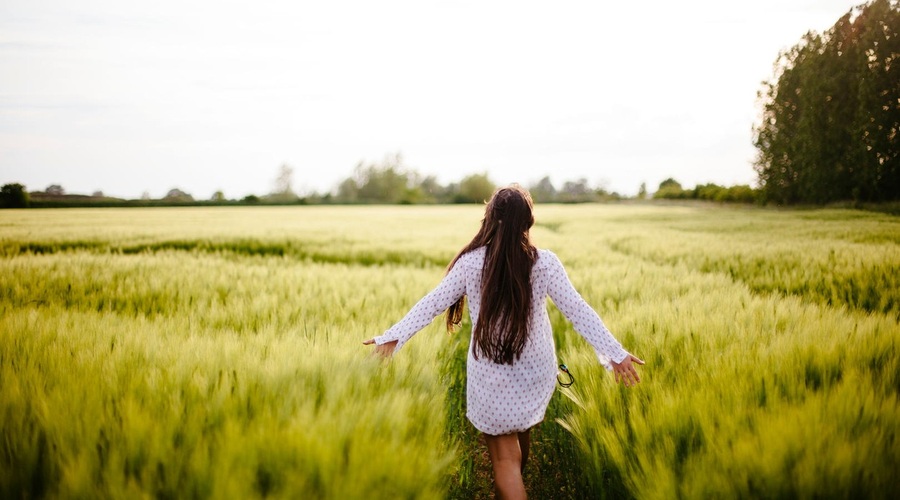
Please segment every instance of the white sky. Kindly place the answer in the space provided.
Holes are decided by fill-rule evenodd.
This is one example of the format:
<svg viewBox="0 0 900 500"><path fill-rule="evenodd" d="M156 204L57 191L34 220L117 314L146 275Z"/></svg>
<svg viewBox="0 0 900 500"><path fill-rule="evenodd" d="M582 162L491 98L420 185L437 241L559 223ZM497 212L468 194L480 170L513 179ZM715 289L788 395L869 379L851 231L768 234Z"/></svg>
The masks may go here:
<svg viewBox="0 0 900 500"><path fill-rule="evenodd" d="M388 153L402 152L407 166L447 183L486 170L495 182L530 184L548 174L556 185L580 178L631 195L643 181L652 192L663 178L674 177L684 185L754 183L751 127L757 116L756 93L780 50L796 44L807 30L824 31L860 0L747 0L539 1L284 1L254 2L166 0L131 2L120 0L1 0L0 5L0 183L19 182L34 191L59 183L69 192L138 198L145 191L158 198L175 186L204 200L221 188L229 199L271 192L280 164L294 167L295 191L329 191L361 161L378 162Z"/></svg>

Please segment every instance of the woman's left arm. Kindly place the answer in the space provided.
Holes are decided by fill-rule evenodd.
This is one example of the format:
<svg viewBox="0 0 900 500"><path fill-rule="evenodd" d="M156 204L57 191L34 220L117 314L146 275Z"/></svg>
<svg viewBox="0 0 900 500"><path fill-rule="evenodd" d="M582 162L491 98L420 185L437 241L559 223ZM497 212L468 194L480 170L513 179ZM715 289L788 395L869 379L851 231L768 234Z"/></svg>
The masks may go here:
<svg viewBox="0 0 900 500"><path fill-rule="evenodd" d="M548 285L548 294L556 305L571 322L575 328L594 348L602 364L609 370L613 371L617 382L621 381L627 386L634 385L640 381L633 363L642 364L645 362L627 352L607 328L597 313L583 298L573 286L561 262L553 255L553 261L550 267L550 281Z"/></svg>
<svg viewBox="0 0 900 500"><path fill-rule="evenodd" d="M370 345L375 344L374 354L379 355L383 357L390 357L393 353L397 345L398 341L396 340L387 342L380 345L376 344L376 340L373 338L362 342L365 345Z"/></svg>

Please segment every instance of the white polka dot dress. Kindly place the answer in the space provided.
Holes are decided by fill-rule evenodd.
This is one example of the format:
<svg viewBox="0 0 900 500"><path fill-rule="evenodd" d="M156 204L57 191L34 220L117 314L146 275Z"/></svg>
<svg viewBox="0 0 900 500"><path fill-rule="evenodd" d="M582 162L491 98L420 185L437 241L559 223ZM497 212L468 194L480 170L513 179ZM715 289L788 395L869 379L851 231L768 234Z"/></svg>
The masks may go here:
<svg viewBox="0 0 900 500"><path fill-rule="evenodd" d="M546 296L550 297L574 327L594 348L600 361L607 369L611 369L610 359L620 363L628 354L608 330L600 318L573 287L560 261L550 250L540 250L531 274L533 307L529 324L529 337L520 358L511 365L497 364L482 356L476 360L473 355L474 342L470 344L467 361L467 417L478 430L486 434L499 435L523 431L542 421L556 384L557 362L550 322L546 306ZM479 248L462 256L438 286L418 302L403 319L374 340L378 345L397 340L396 352L416 333L429 324L462 296L467 295L472 325L477 323L481 299L481 278L486 249Z"/></svg>

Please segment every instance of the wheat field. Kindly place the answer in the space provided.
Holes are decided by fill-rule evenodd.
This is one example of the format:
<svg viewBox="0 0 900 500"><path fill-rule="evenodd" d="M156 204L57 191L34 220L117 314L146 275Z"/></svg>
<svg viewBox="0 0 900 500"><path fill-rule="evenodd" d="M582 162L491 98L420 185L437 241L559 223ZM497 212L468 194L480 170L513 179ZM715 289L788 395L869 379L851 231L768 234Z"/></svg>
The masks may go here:
<svg viewBox="0 0 900 500"><path fill-rule="evenodd" d="M490 477L480 439L464 418L465 356L470 326L448 336L439 320L421 332L389 363L373 358L361 342L384 331L441 280L447 263L476 232L483 210L476 206L395 207L323 206L28 210L0 210L0 496L6 498L477 498L490 496ZM533 498L574 498L897 497L900 459L900 218L848 209L788 211L712 206L621 205L536 206L533 241L559 255L573 282L625 347L646 361L639 387L623 389L597 364L593 352L549 302L559 356L575 373L576 384L555 394L545 420L536 431L525 483Z"/></svg>

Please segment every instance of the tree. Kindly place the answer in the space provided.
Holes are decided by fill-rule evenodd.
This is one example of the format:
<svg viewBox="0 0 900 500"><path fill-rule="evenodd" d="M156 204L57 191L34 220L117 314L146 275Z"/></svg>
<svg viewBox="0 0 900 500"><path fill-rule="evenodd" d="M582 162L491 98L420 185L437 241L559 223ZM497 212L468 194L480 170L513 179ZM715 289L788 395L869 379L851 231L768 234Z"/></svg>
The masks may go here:
<svg viewBox="0 0 900 500"><path fill-rule="evenodd" d="M637 194L637 198L642 200L646 199L647 195L647 189L646 182L642 182L640 185L639 190Z"/></svg>
<svg viewBox="0 0 900 500"><path fill-rule="evenodd" d="M566 181L563 186L558 195L559 202L573 203L595 201L597 197L596 193L589 186L586 178L582 178L575 181Z"/></svg>
<svg viewBox="0 0 900 500"><path fill-rule="evenodd" d="M762 104L761 120L754 127L754 143L758 151L754 166L764 199L782 203L825 203L838 200L881 201L900 199L900 61L896 60L900 51L900 3L896 0L876 0L852 9L823 34L809 32L792 48L779 54L772 79L764 83L758 97Z"/></svg>
<svg viewBox="0 0 900 500"><path fill-rule="evenodd" d="M293 190L293 176L294 170L288 164L283 164L280 168L277 176L275 180L275 187L273 192L267 197L270 201L278 203L289 203L297 200L297 196Z"/></svg>
<svg viewBox="0 0 900 500"><path fill-rule="evenodd" d="M748 185L736 185L728 188L726 198L725 196L725 201L744 203L752 203L756 201L757 195L753 188Z"/></svg>
<svg viewBox="0 0 900 500"><path fill-rule="evenodd" d="M217 190L212 196L210 200L214 203L223 203L227 201L224 194L222 190Z"/></svg>
<svg viewBox="0 0 900 500"><path fill-rule="evenodd" d="M387 155L380 164L372 164L366 165L362 162L358 163L354 171L354 180L357 187L357 200L366 203L381 203L394 204L404 202L407 198L408 190L413 187L409 173L403 165L403 160L400 152L393 155Z"/></svg>
<svg viewBox="0 0 900 500"><path fill-rule="evenodd" d="M673 199L684 198L684 190L679 182L672 178L667 178L659 184L658 190L654 193L653 198L658 199L664 198Z"/></svg>
<svg viewBox="0 0 900 500"><path fill-rule="evenodd" d="M487 173L481 174L471 174L460 181L458 193L454 201L458 203L485 203L492 195L497 186L489 179Z"/></svg>
<svg viewBox="0 0 900 500"><path fill-rule="evenodd" d="M46 195L61 196L65 195L65 191L62 186L57 184L49 185L45 190Z"/></svg>
<svg viewBox="0 0 900 500"><path fill-rule="evenodd" d="M356 181L352 178L347 178L338 185L336 198L339 203L356 203L358 200L358 193L359 189Z"/></svg>
<svg viewBox="0 0 900 500"><path fill-rule="evenodd" d="M17 183L4 184L0 190L0 208L27 208L30 204L29 196L24 185Z"/></svg>
<svg viewBox="0 0 900 500"><path fill-rule="evenodd" d="M172 188L166 195L163 199L167 202L178 203L189 203L194 201L194 198L189 194L177 188Z"/></svg>
<svg viewBox="0 0 900 500"><path fill-rule="evenodd" d="M446 195L446 191L444 187L442 187L435 176L426 176L418 182L418 187L421 191L423 196L423 203L434 203L440 200Z"/></svg>
<svg viewBox="0 0 900 500"><path fill-rule="evenodd" d="M540 203L550 203L556 201L557 191L549 177L550 176L545 176L540 181L529 188L530 193L534 201Z"/></svg>
<svg viewBox="0 0 900 500"><path fill-rule="evenodd" d="M722 201L726 201L728 189L713 183L707 183L707 184L695 186L692 193L692 198L701 200Z"/></svg>

